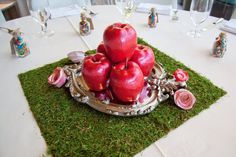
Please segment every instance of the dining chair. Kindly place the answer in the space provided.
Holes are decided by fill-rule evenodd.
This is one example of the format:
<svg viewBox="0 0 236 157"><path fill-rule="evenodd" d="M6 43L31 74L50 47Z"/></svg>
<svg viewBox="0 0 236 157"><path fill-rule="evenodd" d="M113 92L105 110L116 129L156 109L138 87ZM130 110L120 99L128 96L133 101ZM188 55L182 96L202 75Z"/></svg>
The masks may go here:
<svg viewBox="0 0 236 157"><path fill-rule="evenodd" d="M48 0L50 8L57 8L65 6L74 5L72 4L77 4L79 6L90 6L91 4L91 0Z"/></svg>
<svg viewBox="0 0 236 157"><path fill-rule="evenodd" d="M1 10L0 11L0 23L2 23L6 22L5 18Z"/></svg>
<svg viewBox="0 0 236 157"><path fill-rule="evenodd" d="M143 3L151 3L163 5L170 6L175 9L179 8L178 4L178 0L135 0L136 2L136 4Z"/></svg>
<svg viewBox="0 0 236 157"><path fill-rule="evenodd" d="M178 0L135 0L135 2L137 6L141 3L149 3L162 5L166 6L170 6L171 8L175 9L179 8L178 4Z"/></svg>
<svg viewBox="0 0 236 157"><path fill-rule="evenodd" d="M115 0L91 0L91 4L94 5L115 5Z"/></svg>
<svg viewBox="0 0 236 157"><path fill-rule="evenodd" d="M153 3L163 5L172 5L172 3L176 1L177 4L177 0L135 0L135 1L137 4L142 3Z"/></svg>

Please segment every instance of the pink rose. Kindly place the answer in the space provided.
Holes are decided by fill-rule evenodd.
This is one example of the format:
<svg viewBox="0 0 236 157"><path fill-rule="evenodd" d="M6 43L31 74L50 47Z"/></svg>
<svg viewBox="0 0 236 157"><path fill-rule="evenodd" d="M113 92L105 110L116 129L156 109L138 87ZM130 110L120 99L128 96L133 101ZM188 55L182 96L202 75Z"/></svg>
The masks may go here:
<svg viewBox="0 0 236 157"><path fill-rule="evenodd" d="M173 74L177 82L184 82L188 80L189 78L188 73L181 69L177 69L174 73L175 74Z"/></svg>
<svg viewBox="0 0 236 157"><path fill-rule="evenodd" d="M185 89L180 89L176 91L174 95L174 101L176 105L185 110L187 110L191 109L196 101L196 99L194 95L189 91Z"/></svg>
<svg viewBox="0 0 236 157"><path fill-rule="evenodd" d="M65 84L67 77L65 73L64 72L63 68L59 67L55 68L57 69L54 69L53 73L49 76L48 81L48 83L55 86L59 88Z"/></svg>

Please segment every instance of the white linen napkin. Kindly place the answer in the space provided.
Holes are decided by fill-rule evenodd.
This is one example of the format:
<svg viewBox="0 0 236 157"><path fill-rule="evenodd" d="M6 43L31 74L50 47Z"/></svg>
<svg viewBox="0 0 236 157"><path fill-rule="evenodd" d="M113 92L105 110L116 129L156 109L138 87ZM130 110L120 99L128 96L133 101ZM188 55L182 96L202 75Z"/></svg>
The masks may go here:
<svg viewBox="0 0 236 157"><path fill-rule="evenodd" d="M52 9L50 9L51 17L51 19L56 18L67 16L76 15L80 14L82 10L78 5L72 5L64 7L63 7Z"/></svg>
<svg viewBox="0 0 236 157"><path fill-rule="evenodd" d="M234 34L236 34L236 19L232 19L227 22L221 27L219 28L225 31L230 32Z"/></svg>
<svg viewBox="0 0 236 157"><path fill-rule="evenodd" d="M141 3L137 6L136 10L137 12L148 13L149 13L151 8L153 7L156 8L156 9L159 15L160 14L165 15L169 15L172 7L171 5L164 5L149 3Z"/></svg>

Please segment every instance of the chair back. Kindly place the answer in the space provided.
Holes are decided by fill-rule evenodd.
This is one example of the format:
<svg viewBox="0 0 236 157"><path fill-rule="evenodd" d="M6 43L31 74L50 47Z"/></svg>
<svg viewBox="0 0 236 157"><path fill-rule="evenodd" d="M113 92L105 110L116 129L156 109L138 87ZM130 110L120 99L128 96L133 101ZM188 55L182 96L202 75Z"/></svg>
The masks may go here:
<svg viewBox="0 0 236 157"><path fill-rule="evenodd" d="M5 18L1 10L0 12L0 24L6 22Z"/></svg>
<svg viewBox="0 0 236 157"><path fill-rule="evenodd" d="M135 0L135 1L137 4L142 3L151 3L163 5L172 5L172 2L176 0ZM177 0L176 1L177 3Z"/></svg>
<svg viewBox="0 0 236 157"><path fill-rule="evenodd" d="M76 4L79 6L87 6L91 5L91 1L89 0L48 0L49 2L50 9L51 8L57 8L71 5Z"/></svg>

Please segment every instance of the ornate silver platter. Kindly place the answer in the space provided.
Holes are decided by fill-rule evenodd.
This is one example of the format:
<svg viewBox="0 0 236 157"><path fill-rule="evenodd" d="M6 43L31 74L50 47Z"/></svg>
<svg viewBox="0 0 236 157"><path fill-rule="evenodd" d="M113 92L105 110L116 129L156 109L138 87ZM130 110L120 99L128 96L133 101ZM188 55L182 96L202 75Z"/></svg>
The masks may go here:
<svg viewBox="0 0 236 157"><path fill-rule="evenodd" d="M155 109L160 103L160 102L164 101L169 98L169 96L174 94L177 89L182 88L187 85L184 83L175 82L172 75L167 74L159 63L155 63L155 65L149 77L145 79L147 85L151 90L150 96L145 98L142 103L138 101L132 104L126 104L116 103L108 101L102 101L97 98L94 93L90 91L85 82L81 73L82 63L75 64L69 65L64 66L64 70L68 77L68 81L66 85L69 89L72 97L78 102L87 104L91 107L101 112L113 115L120 116L134 116L143 115L149 113Z"/></svg>

